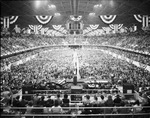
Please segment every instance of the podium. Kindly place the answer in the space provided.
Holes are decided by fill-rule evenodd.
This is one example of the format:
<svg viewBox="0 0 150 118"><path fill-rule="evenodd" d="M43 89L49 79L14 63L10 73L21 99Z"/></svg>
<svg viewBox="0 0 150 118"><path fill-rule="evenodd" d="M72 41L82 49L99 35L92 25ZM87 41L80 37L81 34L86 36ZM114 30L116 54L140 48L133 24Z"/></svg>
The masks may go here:
<svg viewBox="0 0 150 118"><path fill-rule="evenodd" d="M134 85L132 84L126 83L124 84L123 85L123 93L126 95L124 95L126 99L130 100L128 99L134 99Z"/></svg>
<svg viewBox="0 0 150 118"><path fill-rule="evenodd" d="M134 93L134 86L135 85L131 84L125 83L127 84L123 84L123 93L131 94Z"/></svg>
<svg viewBox="0 0 150 118"><path fill-rule="evenodd" d="M22 93L24 97L24 99L30 101L32 99L32 95L28 95L31 94L33 94L33 86L31 85L25 85L23 86L22 87Z"/></svg>
<svg viewBox="0 0 150 118"><path fill-rule="evenodd" d="M81 94L82 92L83 87L81 86L71 86L71 94ZM78 101L82 101L82 95L71 95L71 101L75 101L73 102Z"/></svg>

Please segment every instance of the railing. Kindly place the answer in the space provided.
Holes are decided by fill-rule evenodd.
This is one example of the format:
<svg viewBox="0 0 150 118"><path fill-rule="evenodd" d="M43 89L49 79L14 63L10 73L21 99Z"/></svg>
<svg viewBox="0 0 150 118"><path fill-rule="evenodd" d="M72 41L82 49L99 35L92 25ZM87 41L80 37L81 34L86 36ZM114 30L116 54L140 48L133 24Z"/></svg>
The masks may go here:
<svg viewBox="0 0 150 118"><path fill-rule="evenodd" d="M100 93L95 93L91 94L93 93L88 94L86 93L77 94L73 93L75 94L69 93L67 93L68 96L73 95L82 95L80 96L88 95L92 96L99 95L103 95ZM48 95L53 96L57 96L59 94L63 95L62 96L66 93L49 93L51 94L47 93L41 93L37 95L40 96L50 96ZM119 94L121 96L128 95L132 96L136 95L132 93L130 94ZM22 96L33 96L36 94L22 94ZM117 95L117 94L110 94L113 95L111 96ZM111 95L109 94L105 94L108 95L106 96Z"/></svg>
<svg viewBox="0 0 150 118"><path fill-rule="evenodd" d="M74 44L68 44L66 45L52 45L40 46L26 49L17 51L9 54L3 55L1 55L1 59L3 59L14 56L28 52L29 52L40 49L52 47L68 47L70 45L76 45ZM114 49L121 50L128 52L135 53L135 54L139 54L150 57L150 56L149 52L148 54L146 53L140 52L142 51L137 51L130 49L128 49L116 46L106 45L92 45L78 44L78 46L89 47L89 46L94 47L105 47Z"/></svg>
<svg viewBox="0 0 150 118"><path fill-rule="evenodd" d="M135 118L133 117L137 118L135 117L140 116L139 118L150 118L149 116L150 114L148 113L140 113L136 114L132 115L134 114L76 114L78 115L74 114L60 114L62 115L58 114L27 114L23 115L25 114L11 115L1 115L2 118L17 118L15 117L20 118L38 118L36 117L41 118L68 118L68 117L72 118L76 118L80 117L80 118L84 117L85 118L89 117L92 118L96 117L97 118L102 118L100 117L105 118L108 116L113 116L110 118L116 118L116 116L120 117L121 118L124 116L128 116L125 118Z"/></svg>
<svg viewBox="0 0 150 118"><path fill-rule="evenodd" d="M103 91L108 92L119 91L116 89L82 89L82 92L105 92ZM33 90L33 93L40 92L47 92L45 93L52 92L68 92L72 90L69 89L65 89L67 90Z"/></svg>
<svg viewBox="0 0 150 118"><path fill-rule="evenodd" d="M69 95L83 95L87 94L85 95L89 94L91 97L91 95L94 96L96 94L102 94L104 92L107 94L115 94L115 96L117 91L117 95L118 94L122 96L127 95L133 95L133 96L138 93L122 93L115 89L114 90L112 89L82 89L82 92L77 94L74 94L70 91L72 90L66 89L68 90L33 90L33 93L31 94L23 94L24 96L33 95L37 93L40 95L55 95L60 94L64 95L66 93Z"/></svg>
<svg viewBox="0 0 150 118"><path fill-rule="evenodd" d="M81 107L75 106L77 107L62 107L63 111L63 112L58 114L54 113L51 112L51 107L29 107L35 110L36 109L43 109L41 110L47 109L48 112L44 113L37 113L39 114L31 113L25 113L27 112L22 113L22 109L23 110L29 109L26 107L11 107L7 108L3 107L0 109L4 109L4 112L1 114L2 118L7 118L11 117L18 118L24 118L28 116L30 116L30 118L34 118L38 116L38 118L50 118L54 116L57 118L58 116L63 118L68 116L73 117L88 117L86 116L93 117L98 117L102 116L104 118L107 116L128 116L128 118L132 118L138 116L140 116L140 118L150 118L150 111L150 106L143 106L141 111L140 112L136 112L136 108L140 108L138 107L105 107ZM88 110L87 109L91 111L90 113L83 112L84 110ZM91 112L95 110L98 109L98 113L94 114L95 113ZM142 109L146 109L149 110L149 111L146 112ZM9 110L6 113L5 109ZM122 111L124 108L125 112Z"/></svg>

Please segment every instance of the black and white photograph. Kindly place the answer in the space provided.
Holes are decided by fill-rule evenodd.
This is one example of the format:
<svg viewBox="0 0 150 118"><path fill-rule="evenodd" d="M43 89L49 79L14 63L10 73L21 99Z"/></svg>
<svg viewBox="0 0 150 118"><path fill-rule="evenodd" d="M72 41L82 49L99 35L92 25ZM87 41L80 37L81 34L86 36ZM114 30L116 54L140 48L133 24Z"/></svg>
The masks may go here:
<svg viewBox="0 0 150 118"><path fill-rule="evenodd" d="M1 118L150 118L150 0L1 0L0 3L1 10L0 19L1 30L0 49L0 94L0 114Z"/></svg>

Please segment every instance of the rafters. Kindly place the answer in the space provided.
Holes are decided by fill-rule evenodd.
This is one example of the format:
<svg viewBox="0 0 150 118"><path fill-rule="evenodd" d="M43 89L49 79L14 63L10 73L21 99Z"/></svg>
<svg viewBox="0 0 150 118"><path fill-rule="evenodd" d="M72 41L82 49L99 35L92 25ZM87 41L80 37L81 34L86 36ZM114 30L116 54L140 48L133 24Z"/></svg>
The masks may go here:
<svg viewBox="0 0 150 118"><path fill-rule="evenodd" d="M70 0L70 4L71 14L74 14L74 7L73 0Z"/></svg>
<svg viewBox="0 0 150 118"><path fill-rule="evenodd" d="M65 11L64 5L63 5L62 1L60 2L62 9L63 7L63 11ZM66 12L63 14L67 15ZM59 12L60 12L60 11L59 10Z"/></svg>
<svg viewBox="0 0 150 118"><path fill-rule="evenodd" d="M118 8L121 8L124 4L124 2L121 2L119 6L113 9L109 14L110 15L114 15L112 14L116 11L120 9Z"/></svg>
<svg viewBox="0 0 150 118"><path fill-rule="evenodd" d="M89 5L89 0L86 4L86 8L85 9L84 14L85 16L85 12L86 12Z"/></svg>
<svg viewBox="0 0 150 118"><path fill-rule="evenodd" d="M114 7L110 7L109 0L48 0L49 5L50 3L56 5L56 12L59 12L63 17L68 18L69 15L77 14L78 15L82 15L83 17L84 23L86 20L88 24L88 17L90 12L94 12L96 11L96 15L115 15L123 17L122 20L126 20L126 15L130 16L134 14L150 14L150 10L147 10L150 4L150 0L112 0L115 2ZM27 0L21 1L17 1L11 2L13 1L7 1L1 0L1 15L14 15L25 16L44 15L53 15L53 12L50 10L44 5L40 7L40 8L36 10L34 6L34 2L32 1ZM99 4L103 4L102 9L95 11L94 5ZM54 24L59 22L57 22L53 21ZM66 21L61 21L64 22Z"/></svg>
<svg viewBox="0 0 150 118"><path fill-rule="evenodd" d="M141 11L141 13L146 14L150 14L150 13L145 11L140 8L140 7L148 2L150 2L150 0L146 0L142 3L137 4L139 5L130 4L129 2L125 2L123 3L131 7L133 7L129 10L124 12L123 14L125 14L126 12L130 13L129 12L134 9Z"/></svg>

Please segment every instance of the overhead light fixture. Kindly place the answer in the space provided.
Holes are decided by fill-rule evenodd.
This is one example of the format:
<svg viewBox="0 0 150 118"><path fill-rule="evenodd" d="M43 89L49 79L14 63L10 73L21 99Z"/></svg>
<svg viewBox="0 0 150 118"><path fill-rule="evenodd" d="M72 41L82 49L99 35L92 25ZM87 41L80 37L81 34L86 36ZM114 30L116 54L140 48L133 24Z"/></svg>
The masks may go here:
<svg viewBox="0 0 150 118"><path fill-rule="evenodd" d="M34 2L36 3L34 3L36 8L39 8L41 3L41 1L37 0Z"/></svg>
<svg viewBox="0 0 150 118"><path fill-rule="evenodd" d="M98 4L94 5L94 8L101 8L102 6L102 4Z"/></svg>
<svg viewBox="0 0 150 118"><path fill-rule="evenodd" d="M102 7L102 4L99 4L99 7Z"/></svg>
<svg viewBox="0 0 150 118"><path fill-rule="evenodd" d="M56 8L56 6L52 4L47 6L50 8Z"/></svg>
<svg viewBox="0 0 150 118"><path fill-rule="evenodd" d="M53 14L56 16L60 16L61 14L57 12L58 13Z"/></svg>
<svg viewBox="0 0 150 118"><path fill-rule="evenodd" d="M92 12L88 14L91 16L96 15L94 14L96 13Z"/></svg>
<svg viewBox="0 0 150 118"><path fill-rule="evenodd" d="M98 4L97 4L93 6L95 7L94 8L98 7Z"/></svg>
<svg viewBox="0 0 150 118"><path fill-rule="evenodd" d="M114 3L115 4L113 0L110 1L110 6L113 7L114 7Z"/></svg>

